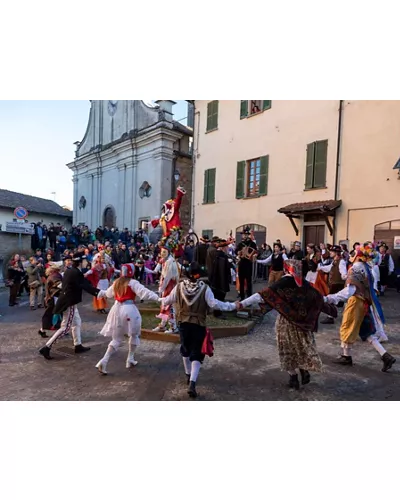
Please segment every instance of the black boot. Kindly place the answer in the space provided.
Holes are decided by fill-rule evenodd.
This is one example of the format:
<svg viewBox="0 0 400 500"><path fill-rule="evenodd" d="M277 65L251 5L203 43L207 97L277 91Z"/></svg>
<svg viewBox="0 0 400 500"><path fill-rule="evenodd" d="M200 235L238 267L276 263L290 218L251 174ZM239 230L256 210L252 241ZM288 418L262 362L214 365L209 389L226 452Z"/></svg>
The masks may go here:
<svg viewBox="0 0 400 500"><path fill-rule="evenodd" d="M334 318L330 317L327 317L321 321L321 324L333 324L335 323Z"/></svg>
<svg viewBox="0 0 400 500"><path fill-rule="evenodd" d="M41 330L39 330L38 333L42 338L49 338L45 332Z"/></svg>
<svg viewBox="0 0 400 500"><path fill-rule="evenodd" d="M190 383L188 391L188 395L192 398L197 398L198 395L196 389L196 383L192 381L190 381Z"/></svg>
<svg viewBox="0 0 400 500"><path fill-rule="evenodd" d="M190 379L191 375L187 375L186 373L187 382L187 386L191 385L190 384Z"/></svg>
<svg viewBox="0 0 400 500"><path fill-rule="evenodd" d="M288 383L290 389L291 388L298 390L300 389L300 385L297 373L296 375L290 375L289 384Z"/></svg>
<svg viewBox="0 0 400 500"><path fill-rule="evenodd" d="M48 360L52 360L53 359L50 355L50 353L51 349L49 347L45 346L44 347L40 349L39 354L41 354L44 358Z"/></svg>
<svg viewBox="0 0 400 500"><path fill-rule="evenodd" d="M301 377L301 379L302 385L306 385L310 383L311 378L310 373L306 370L300 369Z"/></svg>
<svg viewBox="0 0 400 500"><path fill-rule="evenodd" d="M388 353L386 352L382 357L383 365L382 372L387 372L393 365L396 361L396 358L395 358Z"/></svg>
<svg viewBox="0 0 400 500"><path fill-rule="evenodd" d="M334 361L334 363L339 365L346 366L353 366L352 356L346 356L342 355Z"/></svg>
<svg viewBox="0 0 400 500"><path fill-rule="evenodd" d="M79 345L75 346L75 354L78 354L86 352L90 350L92 348L88 347L84 347L83 345Z"/></svg>

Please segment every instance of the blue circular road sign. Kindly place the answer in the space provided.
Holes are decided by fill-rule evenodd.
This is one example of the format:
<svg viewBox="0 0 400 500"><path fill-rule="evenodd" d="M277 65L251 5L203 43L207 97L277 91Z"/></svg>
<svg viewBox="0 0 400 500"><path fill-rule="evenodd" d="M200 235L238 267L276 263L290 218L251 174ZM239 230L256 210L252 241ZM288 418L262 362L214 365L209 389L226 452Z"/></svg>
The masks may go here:
<svg viewBox="0 0 400 500"><path fill-rule="evenodd" d="M18 207L14 210L14 214L17 219L26 219L28 216L28 211L24 208L22 207Z"/></svg>

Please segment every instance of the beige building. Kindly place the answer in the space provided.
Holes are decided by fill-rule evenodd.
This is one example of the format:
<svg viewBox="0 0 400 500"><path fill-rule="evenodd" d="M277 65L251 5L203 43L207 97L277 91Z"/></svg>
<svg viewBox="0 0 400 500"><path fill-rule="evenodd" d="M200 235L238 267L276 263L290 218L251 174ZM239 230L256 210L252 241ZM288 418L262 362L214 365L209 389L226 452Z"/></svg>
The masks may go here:
<svg viewBox="0 0 400 500"><path fill-rule="evenodd" d="M258 235L258 242L268 241L271 245L278 237L287 245L298 239L304 244L308 242L360 242L383 236L392 247L395 236L400 236L400 170L394 168L400 158L400 101L233 101L195 101L195 127L194 150L195 172L194 223L195 231L225 237L231 233L238 234L244 225L251 225Z"/></svg>

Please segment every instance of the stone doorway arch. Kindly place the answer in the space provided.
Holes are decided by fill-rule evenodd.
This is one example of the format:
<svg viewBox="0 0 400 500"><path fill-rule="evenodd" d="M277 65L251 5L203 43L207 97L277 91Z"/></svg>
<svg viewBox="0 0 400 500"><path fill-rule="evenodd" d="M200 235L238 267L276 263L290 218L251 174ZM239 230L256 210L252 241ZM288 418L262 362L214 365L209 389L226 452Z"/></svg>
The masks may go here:
<svg viewBox="0 0 400 500"><path fill-rule="evenodd" d="M236 227L236 232L235 236L236 238L236 242L239 243L242 239L242 231L243 231L245 227L251 228L249 229L254 231L254 235L256 239L257 245L261 246L262 244L266 242L267 234L267 229L265 226L258 224L253 224L249 223L244 225L237 228Z"/></svg>
<svg viewBox="0 0 400 500"><path fill-rule="evenodd" d="M110 229L114 227L116 227L116 215L115 208L111 205L110 205L105 208L103 215L103 227L107 227Z"/></svg>

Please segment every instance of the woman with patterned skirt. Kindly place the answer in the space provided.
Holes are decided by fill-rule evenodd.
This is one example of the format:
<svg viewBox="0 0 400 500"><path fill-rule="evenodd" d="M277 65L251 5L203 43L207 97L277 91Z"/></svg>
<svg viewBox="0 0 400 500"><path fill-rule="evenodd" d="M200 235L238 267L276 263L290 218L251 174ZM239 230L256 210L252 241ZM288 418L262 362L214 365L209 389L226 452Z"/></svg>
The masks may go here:
<svg viewBox="0 0 400 500"><path fill-rule="evenodd" d="M275 326L281 369L289 373L289 387L297 390L301 387L298 376L300 372L302 385L307 385L310 381L311 377L309 372L320 372L322 368L322 363L316 348L314 334L317 330L319 314L323 311L332 316L337 317L337 311L335 307L325 304L322 295L303 278L303 263L292 259L284 261L285 276L259 293L241 302L238 307L245 308L255 304L260 304L263 309L268 306L276 310L279 314Z"/></svg>

